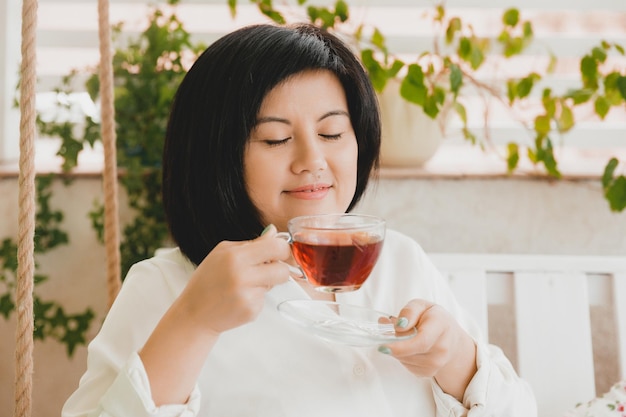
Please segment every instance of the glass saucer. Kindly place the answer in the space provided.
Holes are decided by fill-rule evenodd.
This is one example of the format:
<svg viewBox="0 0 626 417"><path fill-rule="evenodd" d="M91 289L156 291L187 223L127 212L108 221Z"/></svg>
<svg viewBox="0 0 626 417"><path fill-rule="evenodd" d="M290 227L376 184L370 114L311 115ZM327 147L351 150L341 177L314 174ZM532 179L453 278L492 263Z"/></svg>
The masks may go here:
<svg viewBox="0 0 626 417"><path fill-rule="evenodd" d="M394 342L411 338L417 333L415 328L396 334L391 315L367 308L359 306L319 300L287 300L278 305L278 310L283 316L301 326L311 333L328 341L354 346L378 346L382 344Z"/></svg>

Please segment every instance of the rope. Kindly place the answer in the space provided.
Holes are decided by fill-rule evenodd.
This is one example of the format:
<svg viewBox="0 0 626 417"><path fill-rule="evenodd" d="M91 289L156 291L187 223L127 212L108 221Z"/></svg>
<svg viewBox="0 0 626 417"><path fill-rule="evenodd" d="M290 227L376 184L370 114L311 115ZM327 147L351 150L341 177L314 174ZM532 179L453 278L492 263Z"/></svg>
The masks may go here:
<svg viewBox="0 0 626 417"><path fill-rule="evenodd" d="M111 37L109 21L109 9L108 0L98 0L100 65L101 128L101 132L104 149L104 166L103 181L105 210L104 221L104 234L106 251L107 271L108 307L110 307L115 299L121 286L120 269L118 195L117 178L116 144L112 57L111 50Z"/></svg>
<svg viewBox="0 0 626 417"><path fill-rule="evenodd" d="M22 35L21 52L22 56L20 94L20 132L18 233L16 301L17 319L15 357L15 417L30 417L32 410L33 337L33 295L35 262L34 261L34 242L36 203L34 153L34 144L36 128L35 94L36 84L36 50L37 0L24 0L22 7Z"/></svg>

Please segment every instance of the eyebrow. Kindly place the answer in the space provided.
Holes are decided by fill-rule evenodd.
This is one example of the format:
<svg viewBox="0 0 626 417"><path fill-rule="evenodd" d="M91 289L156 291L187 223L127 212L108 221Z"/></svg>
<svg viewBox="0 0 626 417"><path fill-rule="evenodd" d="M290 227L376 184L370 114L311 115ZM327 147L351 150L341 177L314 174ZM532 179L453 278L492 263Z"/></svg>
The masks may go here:
<svg viewBox="0 0 626 417"><path fill-rule="evenodd" d="M283 118L272 116L268 116L266 117L261 117L256 120L256 125L273 122L283 123L289 125L291 124L289 120ZM321 116L317 121L319 122L329 117L336 116L344 116L349 117L349 112L342 110L334 110L326 113Z"/></svg>

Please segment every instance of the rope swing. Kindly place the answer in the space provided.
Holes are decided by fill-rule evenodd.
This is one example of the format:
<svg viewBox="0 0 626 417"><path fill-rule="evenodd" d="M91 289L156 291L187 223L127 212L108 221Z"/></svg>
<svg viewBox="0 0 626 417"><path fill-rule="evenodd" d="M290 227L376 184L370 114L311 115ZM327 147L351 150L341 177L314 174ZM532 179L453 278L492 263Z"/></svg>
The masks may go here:
<svg viewBox="0 0 626 417"><path fill-rule="evenodd" d="M121 286L119 221L117 175L116 144L113 75L111 37L109 21L109 7L108 0L98 0L100 63L99 67L101 107L101 134L104 150L104 167L103 180L105 213L104 218L104 235L106 251L107 269L108 306L111 306L117 295Z"/></svg>
<svg viewBox="0 0 626 417"><path fill-rule="evenodd" d="M17 321L15 355L15 398L14 417L30 417L32 413L33 335L34 327L33 302L34 272L35 268L34 253L34 242L36 211L35 162L36 112L36 58L37 0L23 0L22 8L20 108L20 132L18 232L16 299ZM108 0L98 0L100 60L101 131L104 152L104 165L103 180L105 213L104 230L107 266L108 307L111 306L121 286L120 271L119 228L115 122L114 118L113 75Z"/></svg>
<svg viewBox="0 0 626 417"><path fill-rule="evenodd" d="M34 241L36 206L35 187L34 144L36 129L35 91L36 87L36 50L37 0L24 0L22 6L22 22L20 104L20 140L18 210L18 234L16 300L17 321L15 355L15 400L14 417L30 417L32 408L33 339L33 295L35 262L34 261Z"/></svg>

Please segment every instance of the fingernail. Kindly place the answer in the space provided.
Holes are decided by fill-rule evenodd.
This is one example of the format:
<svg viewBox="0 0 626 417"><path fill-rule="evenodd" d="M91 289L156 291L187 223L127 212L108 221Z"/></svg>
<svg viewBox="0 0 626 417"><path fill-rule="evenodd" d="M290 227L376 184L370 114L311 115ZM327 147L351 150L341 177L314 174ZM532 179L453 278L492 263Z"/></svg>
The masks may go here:
<svg viewBox="0 0 626 417"><path fill-rule="evenodd" d="M390 348L386 346L382 345L383 346L379 346L378 349L379 352L388 355L390 355L392 352Z"/></svg>
<svg viewBox="0 0 626 417"><path fill-rule="evenodd" d="M396 323L396 327L403 328L407 327L408 323L409 323L408 319L404 317L399 317Z"/></svg>
<svg viewBox="0 0 626 417"><path fill-rule="evenodd" d="M261 234L262 237L265 234L275 226L272 224L270 224L266 226L263 230Z"/></svg>

